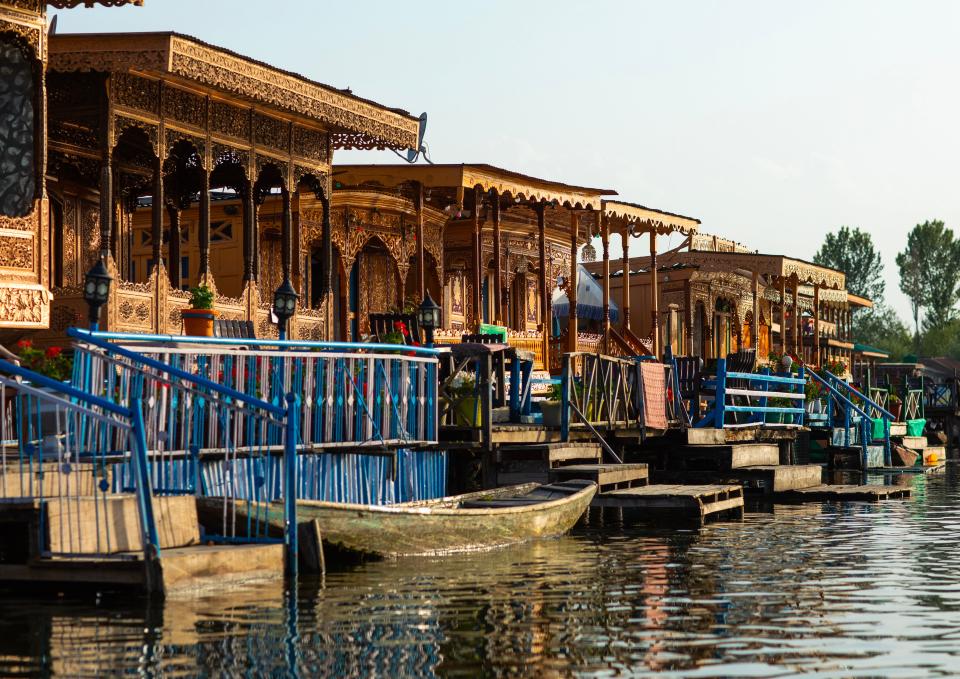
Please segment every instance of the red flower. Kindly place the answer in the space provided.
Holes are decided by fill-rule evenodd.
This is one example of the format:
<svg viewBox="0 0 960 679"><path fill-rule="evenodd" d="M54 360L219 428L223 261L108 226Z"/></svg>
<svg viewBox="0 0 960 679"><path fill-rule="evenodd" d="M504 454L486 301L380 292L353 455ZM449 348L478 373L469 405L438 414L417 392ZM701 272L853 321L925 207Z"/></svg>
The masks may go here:
<svg viewBox="0 0 960 679"><path fill-rule="evenodd" d="M394 321L394 329L399 332L406 337L409 336L409 332L405 323L401 321Z"/></svg>
<svg viewBox="0 0 960 679"><path fill-rule="evenodd" d="M55 359L60 356L62 352L62 348L57 346L52 346L46 349L45 355L49 359Z"/></svg>
<svg viewBox="0 0 960 679"><path fill-rule="evenodd" d="M28 339L22 339L18 341L16 346L20 349L27 349L32 347L32 341Z"/></svg>

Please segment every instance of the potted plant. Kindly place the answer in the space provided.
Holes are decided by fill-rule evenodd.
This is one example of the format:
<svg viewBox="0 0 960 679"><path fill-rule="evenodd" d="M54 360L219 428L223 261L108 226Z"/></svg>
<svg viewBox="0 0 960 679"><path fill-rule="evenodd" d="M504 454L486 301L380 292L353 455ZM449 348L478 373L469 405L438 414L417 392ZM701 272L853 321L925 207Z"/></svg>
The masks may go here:
<svg viewBox="0 0 960 679"><path fill-rule="evenodd" d="M182 310L181 314L183 319L184 334L192 336L212 337L214 321L216 313L213 309L214 301L213 291L203 284L190 290L191 296L190 300L191 308Z"/></svg>
<svg viewBox="0 0 960 679"><path fill-rule="evenodd" d="M473 375L466 371L459 371L449 382L447 392L454 400L454 414L455 424L476 427L482 425L482 412L476 388L476 383Z"/></svg>
<svg viewBox="0 0 960 679"><path fill-rule="evenodd" d="M31 340L25 339L17 342L15 352L22 366L47 377L63 382L69 382L72 376L73 360L64 353L60 346L50 346L44 350L34 347Z"/></svg>
<svg viewBox="0 0 960 679"><path fill-rule="evenodd" d="M813 380L808 380L805 385L804 390L805 394L806 408L808 414L815 414L820 415L823 411L823 405L821 399L822 388L820 384Z"/></svg>
<svg viewBox="0 0 960 679"><path fill-rule="evenodd" d="M899 396L892 394L888 397L887 404L887 409L893 416L894 421L898 422L901 421L902 409L902 402Z"/></svg>
<svg viewBox="0 0 960 679"><path fill-rule="evenodd" d="M542 416L543 425L547 427L560 427L561 423L562 393L562 384L551 384L550 395L539 403L543 417Z"/></svg>

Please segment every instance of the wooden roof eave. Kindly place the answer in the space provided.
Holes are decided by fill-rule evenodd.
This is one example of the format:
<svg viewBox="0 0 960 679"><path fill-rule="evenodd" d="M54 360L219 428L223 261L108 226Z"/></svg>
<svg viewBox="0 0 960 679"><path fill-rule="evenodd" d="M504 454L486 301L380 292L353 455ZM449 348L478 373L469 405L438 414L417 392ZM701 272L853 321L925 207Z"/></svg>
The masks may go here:
<svg viewBox="0 0 960 679"><path fill-rule="evenodd" d="M698 219L655 209L623 201L611 200L602 200L602 207L605 218L612 224L630 228L633 235L653 232L659 235L665 235L676 232L689 235L696 233L701 223Z"/></svg>
<svg viewBox="0 0 960 679"><path fill-rule="evenodd" d="M582 187L532 177L486 164L391 165L336 165L334 173L338 182L348 185L377 184L386 188L391 188L409 182L418 182L427 188L448 188L466 191L478 188L482 191L495 191L501 196L509 197L521 203L532 204L546 203L572 210L600 210L603 195L617 195L613 190Z"/></svg>
<svg viewBox="0 0 960 679"><path fill-rule="evenodd" d="M754 253L720 252L695 250L684 253L683 261L697 264L706 270L725 271L741 268L775 278L791 279L795 276L800 284L819 285L823 288L845 289L845 276L843 272L785 256Z"/></svg>
<svg viewBox="0 0 960 679"><path fill-rule="evenodd" d="M300 116L319 124L332 133L335 146L350 147L415 148L419 141L419 121L405 112L389 108L354 95L181 34L164 33L57 34L51 37L49 43L49 69L62 72L94 71L142 73L149 76L181 82L238 98L253 104Z"/></svg>

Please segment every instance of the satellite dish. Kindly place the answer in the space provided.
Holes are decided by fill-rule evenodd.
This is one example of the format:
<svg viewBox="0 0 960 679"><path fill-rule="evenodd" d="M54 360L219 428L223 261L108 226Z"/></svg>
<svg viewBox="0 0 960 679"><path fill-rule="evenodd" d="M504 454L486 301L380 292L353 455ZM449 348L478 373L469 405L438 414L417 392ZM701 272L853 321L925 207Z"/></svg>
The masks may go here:
<svg viewBox="0 0 960 679"><path fill-rule="evenodd" d="M424 140L428 117L426 112L422 112L419 117L419 124L417 144L417 149L412 148L407 150L406 158L407 162L412 163L416 162L420 154L426 152L426 149L424 145Z"/></svg>

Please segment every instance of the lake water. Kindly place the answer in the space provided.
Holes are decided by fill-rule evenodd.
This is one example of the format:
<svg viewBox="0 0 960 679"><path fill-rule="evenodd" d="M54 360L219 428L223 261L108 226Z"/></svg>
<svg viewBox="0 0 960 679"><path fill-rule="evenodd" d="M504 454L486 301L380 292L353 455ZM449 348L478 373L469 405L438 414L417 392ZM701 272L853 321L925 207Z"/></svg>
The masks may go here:
<svg viewBox="0 0 960 679"><path fill-rule="evenodd" d="M8 591L0 600L0 674L98 675L113 672L174 676L369 676L380 675L639 676L670 671L675 676L775 677L814 673L835 677L960 676L960 470L949 466L946 474L899 480L914 485L914 499L873 504L778 506L747 514L743 523L717 523L696 531L607 524L579 526L567 537L487 553L370 563L326 576L325 581L303 579L292 596L276 581L231 591L172 598L159 606L126 594L36 599Z"/></svg>

